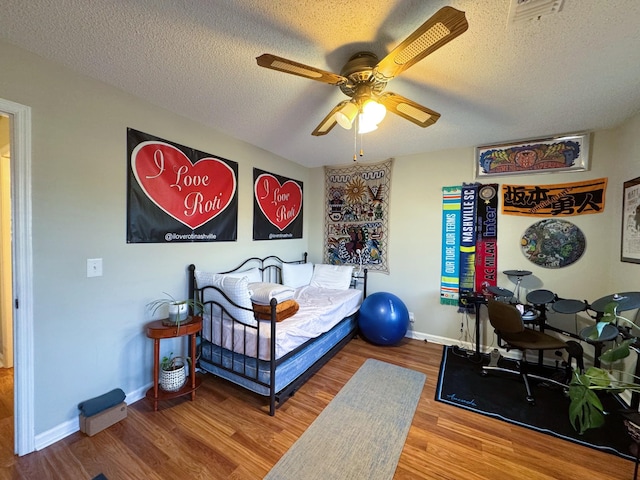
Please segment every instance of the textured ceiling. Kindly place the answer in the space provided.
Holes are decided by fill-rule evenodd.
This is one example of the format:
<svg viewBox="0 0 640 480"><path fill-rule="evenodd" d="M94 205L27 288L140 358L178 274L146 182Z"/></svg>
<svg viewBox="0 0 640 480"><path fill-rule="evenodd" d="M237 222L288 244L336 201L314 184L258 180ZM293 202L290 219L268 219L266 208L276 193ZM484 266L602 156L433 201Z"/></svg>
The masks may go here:
<svg viewBox="0 0 640 480"><path fill-rule="evenodd" d="M377 131L364 135L364 162L417 153L613 127L640 111L640 1L565 0L562 12L530 22L507 25L510 0L369 0L365 2L350 0L2 0L0 7L0 38L92 77L302 165L315 166L350 163L354 150L354 134L337 126L326 137L311 137L311 132L337 103L347 98L339 88L256 66L255 56L270 53L338 74L353 52L371 50L381 58L445 4L466 12L470 29L390 82L386 88L441 113L442 118L426 130L389 113Z"/></svg>

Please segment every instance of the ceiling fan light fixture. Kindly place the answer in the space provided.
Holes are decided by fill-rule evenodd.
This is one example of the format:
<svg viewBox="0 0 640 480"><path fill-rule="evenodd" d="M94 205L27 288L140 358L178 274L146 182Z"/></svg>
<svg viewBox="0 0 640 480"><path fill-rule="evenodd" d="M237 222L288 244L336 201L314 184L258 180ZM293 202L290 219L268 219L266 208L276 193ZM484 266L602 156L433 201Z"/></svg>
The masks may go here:
<svg viewBox="0 0 640 480"><path fill-rule="evenodd" d="M357 106L355 103L349 102L344 105L335 115L335 119L338 124L343 128L348 130L351 129L354 120L358 114L359 111Z"/></svg>
<svg viewBox="0 0 640 480"><path fill-rule="evenodd" d="M442 47L466 31L468 27L465 12L448 6L441 8L408 36L381 60L371 51L360 51L351 56L338 74L313 67L282 57L266 53L255 58L259 66L299 76L319 82L336 86L350 99L338 102L311 133L315 136L325 135L337 124L349 131L353 127L355 139L359 133L373 132L384 118L387 110L423 128L432 125L440 118L440 114L407 98L389 91L384 92L388 82L424 58ZM565 0L508 0L519 4L546 2L561 4Z"/></svg>
<svg viewBox="0 0 640 480"><path fill-rule="evenodd" d="M365 114L360 114L358 118L358 134L362 134L369 133L377 129L378 125L366 117Z"/></svg>
<svg viewBox="0 0 640 480"><path fill-rule="evenodd" d="M384 118L386 114L386 108L381 104L372 99L368 99L364 104L362 108L362 113L365 123L372 123L378 125Z"/></svg>

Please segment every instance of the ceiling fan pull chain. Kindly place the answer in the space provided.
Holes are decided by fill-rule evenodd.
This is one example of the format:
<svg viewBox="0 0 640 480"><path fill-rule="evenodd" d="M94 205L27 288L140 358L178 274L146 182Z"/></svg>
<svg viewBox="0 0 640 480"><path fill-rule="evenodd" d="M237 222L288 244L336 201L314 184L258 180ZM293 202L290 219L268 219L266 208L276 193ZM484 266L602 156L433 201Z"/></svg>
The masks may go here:
<svg viewBox="0 0 640 480"><path fill-rule="evenodd" d="M356 124L356 128L354 130L354 150L353 161L357 163L357 145L358 119L359 115L356 115L355 119L354 120Z"/></svg>

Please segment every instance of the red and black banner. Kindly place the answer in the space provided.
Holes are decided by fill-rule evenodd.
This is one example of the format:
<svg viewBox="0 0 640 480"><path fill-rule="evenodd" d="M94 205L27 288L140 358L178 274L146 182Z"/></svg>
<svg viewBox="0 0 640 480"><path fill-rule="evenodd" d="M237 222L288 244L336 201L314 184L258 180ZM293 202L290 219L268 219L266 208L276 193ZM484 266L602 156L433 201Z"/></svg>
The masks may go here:
<svg viewBox="0 0 640 480"><path fill-rule="evenodd" d="M253 240L264 240L302 238L303 216L302 212L303 186L302 182L254 168L253 173L254 197Z"/></svg>
<svg viewBox="0 0 640 480"><path fill-rule="evenodd" d="M238 163L171 142L128 128L127 133L128 173L127 206L127 243L140 243L202 242L233 241L237 240L237 220L238 212L237 189Z"/></svg>
<svg viewBox="0 0 640 480"><path fill-rule="evenodd" d="M485 184L478 187L476 235L475 282L475 291L485 294L488 293L487 287L497 285L497 233L498 211L498 184Z"/></svg>

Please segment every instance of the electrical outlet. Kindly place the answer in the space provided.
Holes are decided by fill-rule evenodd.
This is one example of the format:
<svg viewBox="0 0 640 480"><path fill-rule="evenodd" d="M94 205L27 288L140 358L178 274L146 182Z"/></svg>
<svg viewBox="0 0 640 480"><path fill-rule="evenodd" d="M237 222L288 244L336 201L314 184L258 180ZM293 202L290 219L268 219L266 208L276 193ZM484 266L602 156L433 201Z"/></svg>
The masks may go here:
<svg viewBox="0 0 640 480"><path fill-rule="evenodd" d="M103 272L102 263L102 258L97 258L93 259L87 259L87 277L95 277L102 276Z"/></svg>
<svg viewBox="0 0 640 480"><path fill-rule="evenodd" d="M414 323L415 319L414 317L414 313L413 312L409 312L409 319L410 323Z"/></svg>

